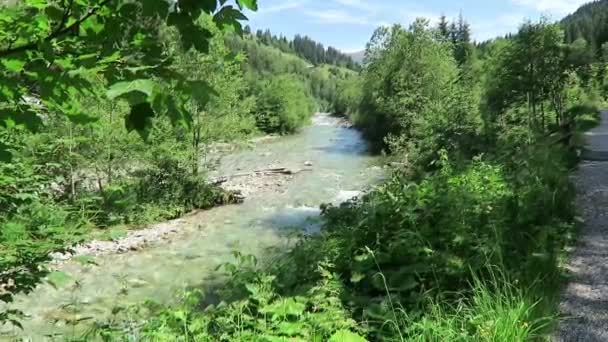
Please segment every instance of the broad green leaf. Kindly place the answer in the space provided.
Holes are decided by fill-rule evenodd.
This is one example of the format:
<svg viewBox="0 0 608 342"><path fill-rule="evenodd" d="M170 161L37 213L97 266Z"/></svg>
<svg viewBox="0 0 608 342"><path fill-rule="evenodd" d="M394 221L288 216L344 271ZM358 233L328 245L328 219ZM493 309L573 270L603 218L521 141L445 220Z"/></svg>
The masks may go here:
<svg viewBox="0 0 608 342"><path fill-rule="evenodd" d="M64 13L63 12L57 5L53 4L51 4L45 8L45 12L48 17L53 20L58 21L62 18Z"/></svg>
<svg viewBox="0 0 608 342"><path fill-rule="evenodd" d="M236 9L231 6L224 6L219 12L215 14L213 19L216 24L222 29L226 27L232 27L237 34L242 34L242 27L239 20L247 20L247 17L243 15L240 11Z"/></svg>
<svg viewBox="0 0 608 342"><path fill-rule="evenodd" d="M294 298L288 298L279 300L268 306L261 309L261 312L266 313L272 314L278 318L282 318L290 316L300 316L303 314L306 307L305 304L297 302Z"/></svg>
<svg viewBox="0 0 608 342"><path fill-rule="evenodd" d="M237 2L239 6L241 9L246 8L251 9L249 10L257 11L258 9L258 5L257 0L237 0Z"/></svg>
<svg viewBox="0 0 608 342"><path fill-rule="evenodd" d="M347 330L340 330L334 334L330 337L329 342L367 342L367 340L363 337L357 334Z"/></svg>
<svg viewBox="0 0 608 342"><path fill-rule="evenodd" d="M6 67L9 71L17 73L22 71L26 63L25 61L17 59L2 59L2 63L4 67Z"/></svg>
<svg viewBox="0 0 608 342"><path fill-rule="evenodd" d="M114 84L108 89L107 93L107 97L112 100L125 95L132 92L139 92L144 94L149 97L153 97L155 92L156 86L155 82L149 79L138 79L138 80L123 82L119 82Z"/></svg>

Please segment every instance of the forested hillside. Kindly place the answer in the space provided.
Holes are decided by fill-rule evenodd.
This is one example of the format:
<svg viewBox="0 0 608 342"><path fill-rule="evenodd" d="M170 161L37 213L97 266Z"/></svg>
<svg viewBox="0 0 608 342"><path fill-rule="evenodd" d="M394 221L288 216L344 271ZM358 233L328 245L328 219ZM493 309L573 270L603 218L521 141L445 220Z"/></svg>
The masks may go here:
<svg viewBox="0 0 608 342"><path fill-rule="evenodd" d="M324 64L330 64L356 70L359 68L348 54L343 53L333 47L329 47L325 48L321 43L317 42L306 36L296 35L292 41L283 36L277 36L273 34L268 29L264 31L258 29L255 33L255 38L260 42L266 45L274 47L286 53L293 53L315 65ZM245 26L245 33L253 35L250 27Z"/></svg>
<svg viewBox="0 0 608 342"><path fill-rule="evenodd" d="M260 135L297 133L318 109L347 116L385 162L386 177L376 187L341 204L322 204L320 218L311 218L319 229L298 228L298 236L269 228L274 238L285 233L290 241L267 252L275 258L242 254L234 236L227 244L234 250L234 262L202 270L171 264L175 275L194 272L200 282L217 272L225 272L201 291L198 283L184 284L172 305L123 301L109 311L83 317L78 310L92 300L76 298L76 289L90 285L74 281L74 293L53 317L29 317L8 305L0 306L0 322L14 328L11 339L31 333L17 328L27 319L39 320L73 333L52 338L82 341L534 341L551 339L557 319L557 301L563 278L562 260L576 236L577 219L570 173L578 161L582 132L597 122L599 109L608 100L608 64L593 47L603 46L602 34L583 31L602 18L603 2L591 4L560 23L524 20L517 34L476 46L465 17L450 23L445 17L436 25L421 17L410 25L379 26L369 41L361 69L346 55L299 35L292 41L263 32L254 34L241 26L248 12L259 9L256 0L50 1L26 0L0 8L0 226L0 299L5 305L34 291L43 282L58 288L68 275L52 269L61 263L52 256L91 239L121 240L129 229L185 215L191 211L242 202L241 194L221 188L222 180L209 181L207 156L218 143L241 141ZM350 132L345 127L340 136L329 136L333 146L310 140L307 156L326 152L334 158L364 149L341 146ZM214 260L225 246L212 246L205 255L194 249L170 251L187 259ZM155 285L116 275L120 300L134 289ZM297 172L323 173L307 160L305 170L272 169L298 181ZM88 255L74 261L86 264L88 276L105 269ZM284 218L275 211L271 219L245 221L246 228ZM340 173L323 176L325 185L347 181ZM212 229L220 233L238 219L231 217ZM288 147L275 161L287 159L293 140L279 140ZM272 212L261 198L254 211ZM201 226L196 226L198 240L210 238ZM132 250L106 263L127 261ZM292 207L305 203L297 195Z"/></svg>
<svg viewBox="0 0 608 342"><path fill-rule="evenodd" d="M287 74L303 83L307 93L313 96L316 103L313 107L320 111L335 112L334 104L338 95L338 86L342 81L355 77L356 71L331 64L323 64L313 65L305 59L298 57L295 52L289 49L282 49L266 43L252 35L245 34L244 36L230 35L226 37L226 45L234 52L245 55L247 60L243 63L252 91L257 94L271 95L264 91L264 85L279 75ZM285 92L273 95L279 98L284 97ZM311 112L310 110L300 106L303 112ZM304 119L309 117L310 113L305 115Z"/></svg>
<svg viewBox="0 0 608 342"><path fill-rule="evenodd" d="M604 53L604 45L608 40L608 1L602 0L597 0L581 6L577 11L563 19L561 23L565 31L567 42L572 43L580 38L584 39L599 56Z"/></svg>

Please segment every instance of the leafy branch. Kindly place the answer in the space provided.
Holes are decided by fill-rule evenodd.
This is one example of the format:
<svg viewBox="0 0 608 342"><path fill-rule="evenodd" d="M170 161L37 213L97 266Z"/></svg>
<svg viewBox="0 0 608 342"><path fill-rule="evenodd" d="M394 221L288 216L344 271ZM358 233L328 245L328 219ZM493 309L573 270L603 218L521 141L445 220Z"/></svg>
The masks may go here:
<svg viewBox="0 0 608 342"><path fill-rule="evenodd" d="M73 3L73 0L70 0L70 4L65 9L61 22L55 30L42 40L45 41L50 41L53 39L58 38L73 31L76 28L88 19L93 16L102 8L114 0L105 0L90 9L81 17L73 23L67 26L66 24L70 14ZM37 49L38 45L38 41L32 41L16 47L10 47L7 49L0 51L0 58L23 52L30 50Z"/></svg>

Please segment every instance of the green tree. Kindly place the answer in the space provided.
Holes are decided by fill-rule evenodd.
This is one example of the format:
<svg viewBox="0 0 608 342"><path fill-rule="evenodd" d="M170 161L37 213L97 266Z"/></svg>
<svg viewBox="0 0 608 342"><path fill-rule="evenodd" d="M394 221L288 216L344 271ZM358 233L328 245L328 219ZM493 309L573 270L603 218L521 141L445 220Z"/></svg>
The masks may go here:
<svg viewBox="0 0 608 342"><path fill-rule="evenodd" d="M563 44L564 34L559 25L548 23L545 18L536 23L527 22L522 25L516 37L511 41L506 42L495 60L488 64L495 64L490 67L492 71L488 79L488 99L489 109L494 113L503 113L507 108L515 106L526 106L528 116L519 118L527 123L531 131L542 131L547 127L549 110L553 110L555 117L555 124L559 125L565 121L565 110L563 100L561 96L566 79L566 63Z"/></svg>
<svg viewBox="0 0 608 342"><path fill-rule="evenodd" d="M93 75L103 75L110 85L108 94L110 98L124 97L130 102L131 112L126 118L127 127L145 134L154 115L169 115L174 122L190 122L190 114L180 110L173 99L160 90L162 86L153 80L157 78L171 79L183 93L191 93L193 88L183 77L167 67L167 59L159 37L160 22L175 27L179 32L184 49L194 48L203 52L207 51L210 32L195 23L201 13L214 14L214 20L222 27L231 27L240 32L240 20L247 19L237 8L224 2L220 6L216 0L193 1L181 0L171 3L161 0L132 1L116 0L43 1L27 0L0 9L0 63L3 67L0 77L1 84L0 99L3 107L0 122L12 121L34 129L39 121L40 107L53 115L64 115L74 122L79 123L95 120L77 99L83 95L103 97L104 93L99 84L90 81ZM257 9L256 0L234 0L239 8Z"/></svg>
<svg viewBox="0 0 608 342"><path fill-rule="evenodd" d="M427 20L419 19L407 30L397 25L388 30L383 28L377 30L367 51L368 59L363 85L364 90L358 123L364 130L365 134L378 144L400 152L411 165L425 167L437 156L433 154L441 149L468 151L470 147L465 145L475 133L475 123L478 117L474 98L458 81L460 73L453 55L452 45L436 35L434 31L429 29Z"/></svg>
<svg viewBox="0 0 608 342"><path fill-rule="evenodd" d="M273 78L263 86L258 98L256 112L256 118L259 128L263 131L269 133L277 133L284 134L294 132L309 120L314 110L314 104L303 82L296 77L291 75L281 75Z"/></svg>

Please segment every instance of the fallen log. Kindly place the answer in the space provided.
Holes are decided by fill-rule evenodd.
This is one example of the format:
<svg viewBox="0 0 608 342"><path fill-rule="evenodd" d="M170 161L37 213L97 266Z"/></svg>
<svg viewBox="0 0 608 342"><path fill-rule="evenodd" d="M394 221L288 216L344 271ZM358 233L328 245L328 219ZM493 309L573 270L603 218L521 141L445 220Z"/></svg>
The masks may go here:
<svg viewBox="0 0 608 342"><path fill-rule="evenodd" d="M307 169L293 170L286 168L268 168L270 169L255 170L255 171L239 173L227 176L224 176L211 180L211 183L215 185L220 185L227 182L231 179L235 178L251 176L258 176L263 175L261 176L274 175L295 175L302 172L308 171L312 171L312 169Z"/></svg>

